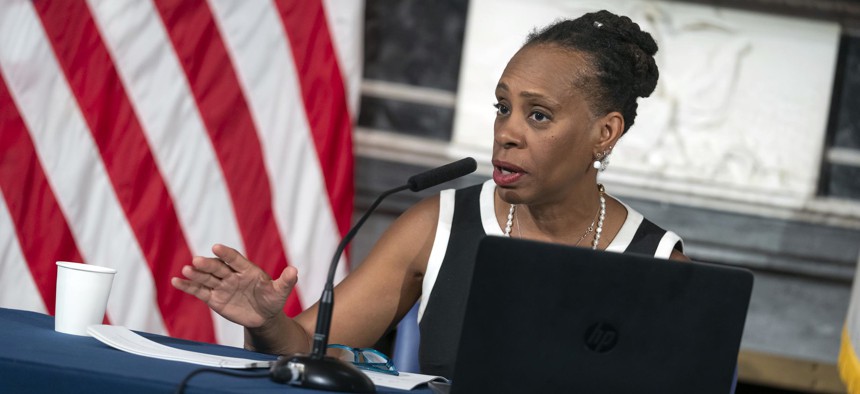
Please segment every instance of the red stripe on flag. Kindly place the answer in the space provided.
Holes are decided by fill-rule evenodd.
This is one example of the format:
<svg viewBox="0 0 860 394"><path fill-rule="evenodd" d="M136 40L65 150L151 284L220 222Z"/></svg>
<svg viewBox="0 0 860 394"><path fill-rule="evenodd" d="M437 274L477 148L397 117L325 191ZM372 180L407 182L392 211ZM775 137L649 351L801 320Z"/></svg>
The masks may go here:
<svg viewBox="0 0 860 394"><path fill-rule="evenodd" d="M148 263L155 282L158 304L170 335L178 337L211 342L215 341L213 322L208 306L172 288L169 278L180 275L181 267L189 263L192 256L179 222L173 203L152 155L142 129L105 45L102 40L85 1L39 1L34 4L54 51L93 135L117 197Z"/></svg>
<svg viewBox="0 0 860 394"><path fill-rule="evenodd" d="M326 15L321 0L276 0L277 7L291 46L301 87L304 104L334 214L341 236L345 235L350 226L353 206L354 181L353 174L352 129L343 79L327 24Z"/></svg>
<svg viewBox="0 0 860 394"><path fill-rule="evenodd" d="M204 0L160 0L155 2L186 75L196 102L213 144L230 191L239 227L245 243L247 257L259 265L272 276L278 276L287 265L287 259L274 216L272 201L272 193L263 159L263 153L252 117L233 66L209 8ZM293 291L285 307L286 313L292 317L301 311L297 291Z"/></svg>
<svg viewBox="0 0 860 394"><path fill-rule="evenodd" d="M49 314L54 315L57 270L55 264L57 260L83 262L68 224L44 172L36 152L32 139L4 80L0 77L0 151L0 188L5 199L13 221L17 238L34 280Z"/></svg>

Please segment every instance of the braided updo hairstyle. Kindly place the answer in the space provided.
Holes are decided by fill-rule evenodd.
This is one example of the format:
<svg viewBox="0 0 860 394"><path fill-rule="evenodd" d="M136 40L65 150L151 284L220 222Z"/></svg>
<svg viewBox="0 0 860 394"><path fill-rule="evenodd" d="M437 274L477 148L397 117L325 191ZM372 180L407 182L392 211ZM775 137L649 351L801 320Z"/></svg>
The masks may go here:
<svg viewBox="0 0 860 394"><path fill-rule="evenodd" d="M639 26L626 16L619 16L604 10L586 14L576 19L559 21L529 35L523 47L544 44L552 44L582 53L589 64L594 77L579 81L577 86L585 92L593 113L602 115L614 111L619 111L623 116L625 123L624 133L633 125L636 115L638 97L648 97L655 89L659 74L654 56L658 49L657 44L649 33L642 31Z"/></svg>

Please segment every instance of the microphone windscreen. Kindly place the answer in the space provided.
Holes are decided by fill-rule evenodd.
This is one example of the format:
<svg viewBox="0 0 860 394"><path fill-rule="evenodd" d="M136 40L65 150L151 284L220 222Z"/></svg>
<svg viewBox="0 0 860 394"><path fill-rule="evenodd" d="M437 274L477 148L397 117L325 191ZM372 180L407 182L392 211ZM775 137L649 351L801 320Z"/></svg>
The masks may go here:
<svg viewBox="0 0 860 394"><path fill-rule="evenodd" d="M463 159L438 167L410 177L407 183L411 192L420 191L452 180L474 172L477 168L477 164L474 158L468 157Z"/></svg>

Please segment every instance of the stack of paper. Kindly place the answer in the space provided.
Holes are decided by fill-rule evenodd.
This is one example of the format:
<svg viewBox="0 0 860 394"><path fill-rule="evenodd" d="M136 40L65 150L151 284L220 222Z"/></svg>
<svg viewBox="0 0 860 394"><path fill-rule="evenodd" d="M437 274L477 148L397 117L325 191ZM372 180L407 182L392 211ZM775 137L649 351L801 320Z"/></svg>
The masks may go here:
<svg viewBox="0 0 860 394"><path fill-rule="evenodd" d="M91 336L112 347L126 352L143 356L167 360L185 362L214 367L242 369L257 368L269 368L274 361L270 360L255 360L220 356L188 351L162 345L141 336L122 326L100 325L88 326L87 331Z"/></svg>

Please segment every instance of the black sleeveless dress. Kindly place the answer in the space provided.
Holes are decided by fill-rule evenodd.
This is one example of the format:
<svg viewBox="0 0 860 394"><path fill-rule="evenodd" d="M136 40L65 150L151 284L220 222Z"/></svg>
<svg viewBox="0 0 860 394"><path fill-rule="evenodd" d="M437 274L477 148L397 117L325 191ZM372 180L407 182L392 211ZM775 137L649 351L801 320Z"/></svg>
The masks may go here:
<svg viewBox="0 0 860 394"><path fill-rule="evenodd" d="M490 180L484 183L458 190L445 190L440 195L440 212L436 236L424 280L418 318L420 331L419 362L422 373L452 378L454 366L465 309L465 302L471 280L478 242L486 235L503 235L494 213L494 200L495 184ZM627 218L621 229L606 250L616 252L641 254L663 258L668 258L674 248L682 251L682 241L675 233L662 229L625 204L628 212Z"/></svg>

